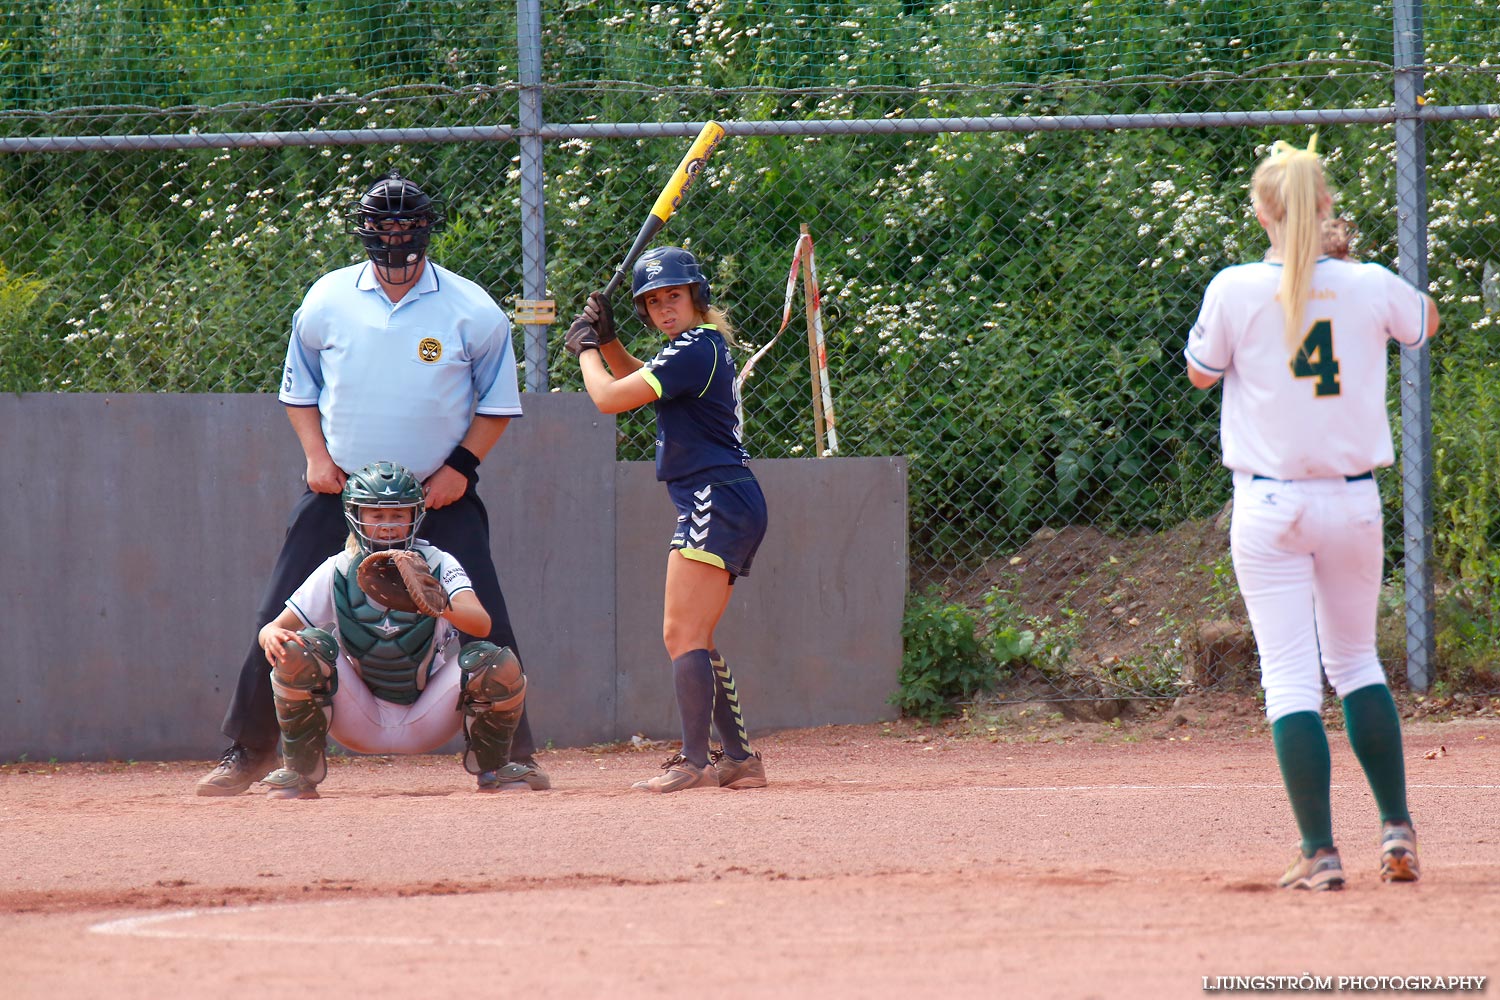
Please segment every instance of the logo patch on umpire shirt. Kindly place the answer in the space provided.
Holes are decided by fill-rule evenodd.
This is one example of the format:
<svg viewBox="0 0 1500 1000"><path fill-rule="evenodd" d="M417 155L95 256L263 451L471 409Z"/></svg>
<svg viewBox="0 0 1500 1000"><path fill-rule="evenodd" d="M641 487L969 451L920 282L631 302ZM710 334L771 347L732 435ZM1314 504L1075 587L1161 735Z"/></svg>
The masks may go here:
<svg viewBox="0 0 1500 1000"><path fill-rule="evenodd" d="M418 344L418 353L421 360L427 363L435 363L441 359L443 352L443 345L437 338L425 337Z"/></svg>

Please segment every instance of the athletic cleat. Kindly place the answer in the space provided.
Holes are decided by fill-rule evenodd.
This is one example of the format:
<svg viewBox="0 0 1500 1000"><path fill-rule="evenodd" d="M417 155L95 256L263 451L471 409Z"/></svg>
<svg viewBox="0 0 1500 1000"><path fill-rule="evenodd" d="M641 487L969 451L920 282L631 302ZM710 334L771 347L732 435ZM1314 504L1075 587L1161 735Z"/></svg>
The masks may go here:
<svg viewBox="0 0 1500 1000"><path fill-rule="evenodd" d="M498 769L479 773L477 791L483 792L537 790L546 790L551 787L549 777L532 761L514 761Z"/></svg>
<svg viewBox="0 0 1500 1000"><path fill-rule="evenodd" d="M1420 878L1420 869L1416 846L1416 837L1412 825L1408 823L1386 823L1382 826L1380 877L1382 881L1415 882Z"/></svg>
<svg viewBox="0 0 1500 1000"><path fill-rule="evenodd" d="M710 764L701 767L693 763L679 753L670 758L662 764L663 774L635 782L633 788L659 793L665 793L697 788L719 788L718 776L714 766Z"/></svg>
<svg viewBox="0 0 1500 1000"><path fill-rule="evenodd" d="M316 799L320 797L315 784L295 771L288 768L282 767L265 776L262 780L269 788L267 796L272 799Z"/></svg>
<svg viewBox="0 0 1500 1000"><path fill-rule="evenodd" d="M732 789L765 788L767 784L763 761L759 752L753 752L746 758L739 760L732 758L722 748L711 751L711 761L716 772L719 787Z"/></svg>
<svg viewBox="0 0 1500 1000"><path fill-rule="evenodd" d="M281 761L276 749L257 751L236 742L225 750L218 765L197 782L196 791L199 796L228 796L242 793L277 767Z"/></svg>
<svg viewBox="0 0 1500 1000"><path fill-rule="evenodd" d="M1311 858L1299 855L1279 881L1280 888L1304 889L1314 891L1335 891L1344 889L1345 879L1338 851L1334 848L1320 848Z"/></svg>

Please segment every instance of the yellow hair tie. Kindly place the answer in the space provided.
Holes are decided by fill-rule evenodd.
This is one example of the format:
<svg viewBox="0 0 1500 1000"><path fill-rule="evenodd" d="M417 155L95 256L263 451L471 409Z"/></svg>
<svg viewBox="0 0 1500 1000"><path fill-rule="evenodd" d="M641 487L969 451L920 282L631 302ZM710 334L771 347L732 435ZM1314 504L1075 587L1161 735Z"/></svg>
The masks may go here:
<svg viewBox="0 0 1500 1000"><path fill-rule="evenodd" d="M1277 140L1271 146L1271 157L1278 157L1304 151L1283 140ZM1315 130L1306 148L1305 152L1316 155L1318 134Z"/></svg>

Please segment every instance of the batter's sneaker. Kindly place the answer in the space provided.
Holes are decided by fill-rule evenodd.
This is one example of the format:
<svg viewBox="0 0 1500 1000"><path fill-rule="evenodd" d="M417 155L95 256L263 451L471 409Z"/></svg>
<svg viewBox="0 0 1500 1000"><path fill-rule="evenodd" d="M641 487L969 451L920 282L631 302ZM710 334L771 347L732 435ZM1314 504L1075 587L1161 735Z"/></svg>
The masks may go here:
<svg viewBox="0 0 1500 1000"><path fill-rule="evenodd" d="M199 796L226 796L239 794L264 777L280 764L279 751L274 748L262 751L254 750L236 742L224 752L218 765L197 782L196 791Z"/></svg>
<svg viewBox="0 0 1500 1000"><path fill-rule="evenodd" d="M633 783L633 788L659 793L665 793L696 788L719 788L717 772L711 763L701 767L694 764L682 755L677 753L662 764L663 774Z"/></svg>
<svg viewBox="0 0 1500 1000"><path fill-rule="evenodd" d="M269 787L267 795L272 799L316 799L320 797L315 784L293 770L283 767L272 772L261 780Z"/></svg>
<svg viewBox="0 0 1500 1000"><path fill-rule="evenodd" d="M1416 836L1410 823L1385 823L1382 828L1380 876L1382 881L1413 882L1420 878L1420 869L1416 846Z"/></svg>
<svg viewBox="0 0 1500 1000"><path fill-rule="evenodd" d="M767 781L763 762L760 754L756 751L740 761L730 757L722 748L711 751L711 761L716 772L719 787L733 789L742 789L766 787Z"/></svg>
<svg viewBox="0 0 1500 1000"><path fill-rule="evenodd" d="M550 779L533 761L526 760L512 762L496 770L483 772L478 775L478 792L542 790L550 789Z"/></svg>
<svg viewBox="0 0 1500 1000"><path fill-rule="evenodd" d="M1344 889L1345 879L1338 851L1334 848L1320 848L1311 858L1299 855L1279 881L1280 888L1303 889L1317 891L1334 891Z"/></svg>

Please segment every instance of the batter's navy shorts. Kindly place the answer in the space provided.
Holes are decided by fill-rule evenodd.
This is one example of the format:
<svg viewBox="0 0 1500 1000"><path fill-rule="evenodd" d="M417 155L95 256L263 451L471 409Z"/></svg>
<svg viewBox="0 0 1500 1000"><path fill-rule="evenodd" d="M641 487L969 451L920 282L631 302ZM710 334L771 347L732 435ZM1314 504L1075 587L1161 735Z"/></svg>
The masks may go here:
<svg viewBox="0 0 1500 1000"><path fill-rule="evenodd" d="M723 568L729 572L731 579L748 575L754 556L766 532L768 516L765 500L757 480L747 467L728 466L712 468L667 483L668 492L678 512L676 528L669 546L687 558Z"/></svg>

